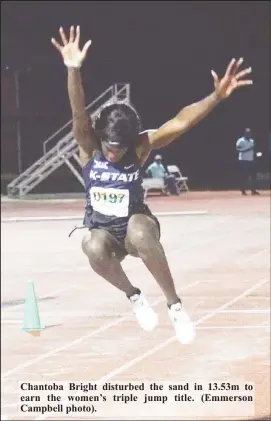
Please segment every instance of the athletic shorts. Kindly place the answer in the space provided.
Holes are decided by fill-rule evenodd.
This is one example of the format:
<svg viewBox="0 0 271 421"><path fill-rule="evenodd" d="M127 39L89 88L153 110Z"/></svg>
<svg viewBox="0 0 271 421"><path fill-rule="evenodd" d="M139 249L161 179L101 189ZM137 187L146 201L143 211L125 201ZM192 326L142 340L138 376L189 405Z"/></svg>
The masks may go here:
<svg viewBox="0 0 271 421"><path fill-rule="evenodd" d="M148 206L144 204L143 207L137 211L132 212L127 218L114 218L114 219L107 217L102 221L95 217L95 212L91 213L86 210L84 221L84 225L90 230L95 229L103 229L109 232L119 243L125 251L125 239L127 235L128 222L131 217L136 214L143 214L148 216L156 222L159 232L159 237L160 239L161 232L160 228L160 224L157 218L153 215Z"/></svg>

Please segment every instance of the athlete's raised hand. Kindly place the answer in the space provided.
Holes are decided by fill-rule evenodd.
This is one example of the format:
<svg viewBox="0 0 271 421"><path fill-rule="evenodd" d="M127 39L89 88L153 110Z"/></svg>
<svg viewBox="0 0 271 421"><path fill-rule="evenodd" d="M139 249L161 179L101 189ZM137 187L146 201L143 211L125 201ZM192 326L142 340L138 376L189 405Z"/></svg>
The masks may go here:
<svg viewBox="0 0 271 421"><path fill-rule="evenodd" d="M76 34L73 26L71 26L70 31L69 39L68 41L62 26L59 30L60 35L63 45L59 44L53 37L51 40L52 43L55 47L61 54L63 58L64 63L67 67L80 68L86 56L88 49L91 44L90 40L85 43L85 44L81 51L79 46L80 38L80 26L76 26Z"/></svg>
<svg viewBox="0 0 271 421"><path fill-rule="evenodd" d="M240 87L250 85L254 82L251 80L244 80L243 77L251 73L251 68L247 68L244 70L238 70L243 62L243 58L240 58L237 62L236 59L232 59L228 66L223 78L219 80L218 76L213 70L211 71L214 81L215 90L217 94L220 99L224 99L230 96L234 90Z"/></svg>

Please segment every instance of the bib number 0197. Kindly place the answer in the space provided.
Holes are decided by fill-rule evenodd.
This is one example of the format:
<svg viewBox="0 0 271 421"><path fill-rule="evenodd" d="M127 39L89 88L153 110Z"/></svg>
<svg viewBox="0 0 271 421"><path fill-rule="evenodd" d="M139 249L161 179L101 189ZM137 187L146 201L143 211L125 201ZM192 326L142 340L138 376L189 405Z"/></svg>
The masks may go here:
<svg viewBox="0 0 271 421"><path fill-rule="evenodd" d="M93 196L95 201L100 201L112 203L122 203L123 199L126 196L123 194L117 193L113 193L99 192L95 191L97 192L93 192Z"/></svg>

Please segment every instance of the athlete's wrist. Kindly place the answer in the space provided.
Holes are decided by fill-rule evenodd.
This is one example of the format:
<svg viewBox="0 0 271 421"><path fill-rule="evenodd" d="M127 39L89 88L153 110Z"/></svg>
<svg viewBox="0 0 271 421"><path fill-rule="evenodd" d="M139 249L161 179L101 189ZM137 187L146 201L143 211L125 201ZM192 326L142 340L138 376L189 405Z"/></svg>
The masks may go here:
<svg viewBox="0 0 271 421"><path fill-rule="evenodd" d="M81 68L82 64L83 63L76 63L64 61L64 63L68 70L73 69L77 70Z"/></svg>
<svg viewBox="0 0 271 421"><path fill-rule="evenodd" d="M72 76L72 75L76 77L77 76L78 78L81 74L80 68L67 67L67 71L68 75Z"/></svg>
<svg viewBox="0 0 271 421"><path fill-rule="evenodd" d="M211 97L212 99L215 104L219 104L223 99L219 94L219 92L217 92L216 90L212 92Z"/></svg>

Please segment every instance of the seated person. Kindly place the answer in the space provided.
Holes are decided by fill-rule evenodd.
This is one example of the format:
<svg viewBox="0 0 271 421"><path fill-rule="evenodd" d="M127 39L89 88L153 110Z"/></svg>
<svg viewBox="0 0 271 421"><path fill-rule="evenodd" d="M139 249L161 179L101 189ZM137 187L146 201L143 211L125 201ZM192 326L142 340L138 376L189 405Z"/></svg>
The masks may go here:
<svg viewBox="0 0 271 421"><path fill-rule="evenodd" d="M153 163L149 165L146 172L148 177L155 178L160 178L164 179L166 188L171 194L175 194L179 195L180 191L176 178L173 174L169 174L167 170L165 168L162 162L162 156L160 155L156 155Z"/></svg>

